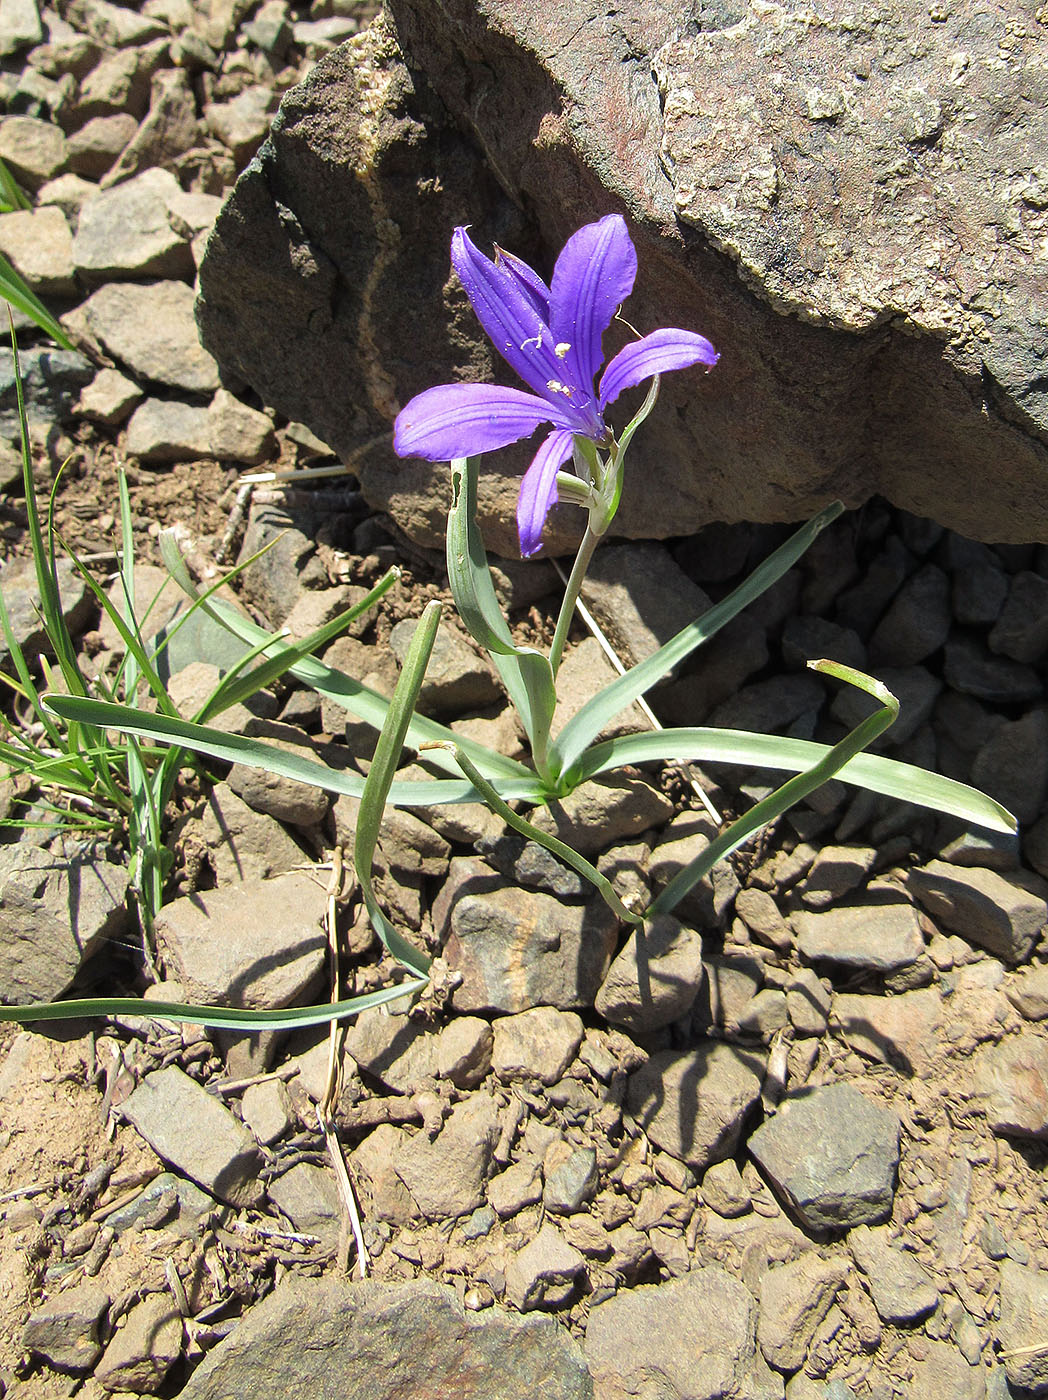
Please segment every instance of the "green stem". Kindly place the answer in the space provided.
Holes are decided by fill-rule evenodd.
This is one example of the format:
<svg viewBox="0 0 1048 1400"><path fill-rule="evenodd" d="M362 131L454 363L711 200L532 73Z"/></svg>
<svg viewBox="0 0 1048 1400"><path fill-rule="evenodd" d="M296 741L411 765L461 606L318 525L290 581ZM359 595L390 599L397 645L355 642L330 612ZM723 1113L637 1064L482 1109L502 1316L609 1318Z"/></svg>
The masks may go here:
<svg viewBox="0 0 1048 1400"><path fill-rule="evenodd" d="M554 678L558 672L569 630L583 582L594 552L601 536L593 531L588 522L587 527L567 583L550 650L549 661Z"/></svg>

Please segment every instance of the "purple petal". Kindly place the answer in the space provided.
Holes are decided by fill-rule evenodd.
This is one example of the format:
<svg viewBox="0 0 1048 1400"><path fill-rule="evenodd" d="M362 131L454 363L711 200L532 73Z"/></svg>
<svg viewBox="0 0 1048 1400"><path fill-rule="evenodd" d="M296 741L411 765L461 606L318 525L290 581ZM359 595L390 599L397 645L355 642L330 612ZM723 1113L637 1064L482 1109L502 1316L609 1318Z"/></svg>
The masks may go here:
<svg viewBox="0 0 1048 1400"><path fill-rule="evenodd" d="M504 266L516 279L521 288L543 320L548 324L549 319L550 289L534 270L519 258L495 244L496 264Z"/></svg>
<svg viewBox="0 0 1048 1400"><path fill-rule="evenodd" d="M563 379L563 366L553 352L553 337L544 317L537 310L530 290L525 290L515 273L483 256L469 238L464 228L456 228L452 239L451 260L480 322L496 349L520 377L538 394L550 399L549 383Z"/></svg>
<svg viewBox="0 0 1048 1400"><path fill-rule="evenodd" d="M603 360L602 337L618 308L632 291L637 269L636 254L622 216L614 214L582 228L568 241L557 260L552 280L550 322L556 346L569 346L568 351L562 351L565 373L558 376L592 394L594 377Z"/></svg>
<svg viewBox="0 0 1048 1400"><path fill-rule="evenodd" d="M712 367L720 357L710 342L700 335L680 329L663 328L625 347L609 363L601 379L599 404L602 410L625 390L657 374L702 363Z"/></svg>
<svg viewBox="0 0 1048 1400"><path fill-rule="evenodd" d="M437 386L414 397L397 417L394 429L394 449L399 456L424 458L433 461L445 461L495 450L528 436L540 425L552 422L563 428L565 420L547 401L519 390L492 385L466 383Z"/></svg>
<svg viewBox="0 0 1048 1400"><path fill-rule="evenodd" d="M572 453L573 437L572 431L558 428L548 436L538 451L523 478L518 499L517 518L522 557L529 557L541 548L541 535L548 513L558 499L556 473Z"/></svg>

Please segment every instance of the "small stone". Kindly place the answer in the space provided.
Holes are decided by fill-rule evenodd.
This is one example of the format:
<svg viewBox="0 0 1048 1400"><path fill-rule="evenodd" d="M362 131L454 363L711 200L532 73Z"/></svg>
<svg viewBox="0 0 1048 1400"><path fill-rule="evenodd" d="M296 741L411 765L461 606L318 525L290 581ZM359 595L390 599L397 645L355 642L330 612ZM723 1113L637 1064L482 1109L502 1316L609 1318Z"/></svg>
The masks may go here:
<svg viewBox="0 0 1048 1400"><path fill-rule="evenodd" d="M801 887L801 899L809 909L823 909L863 884L877 860L877 851L872 847L828 846L822 848L809 870Z"/></svg>
<svg viewBox="0 0 1048 1400"><path fill-rule="evenodd" d="M881 1222L891 1211L899 1153L899 1119L894 1113L878 1107L850 1084L840 1083L791 1093L749 1139L749 1150L775 1187L809 1228L835 1230Z"/></svg>
<svg viewBox="0 0 1048 1400"><path fill-rule="evenodd" d="M170 1232L183 1238L196 1239L200 1232L200 1222L216 1208L215 1198L185 1178L170 1172L162 1172L135 1198L106 1217L106 1226L118 1236L143 1224L153 1228L159 1222Z"/></svg>
<svg viewBox="0 0 1048 1400"><path fill-rule="evenodd" d="M177 69L163 68L152 76L149 111L103 180L105 186L127 181L141 171L152 168L175 169L181 158L198 144L202 131L197 117L195 97L187 75Z"/></svg>
<svg viewBox="0 0 1048 1400"><path fill-rule="evenodd" d="M271 419L266 415L242 403L225 389L219 389L212 400L208 413L208 424L210 453L216 460L233 462L245 465L257 465L274 454L276 443Z"/></svg>
<svg viewBox="0 0 1048 1400"><path fill-rule="evenodd" d="M57 175L67 165L68 149L65 136L59 127L51 123L27 116L14 115L0 118L0 157L17 180L34 190Z"/></svg>
<svg viewBox="0 0 1048 1400"><path fill-rule="evenodd" d="M550 1223L545 1223L532 1241L512 1257L506 1269L506 1298L520 1312L558 1307L567 1302L574 1292L577 1280L585 1273L585 1258L580 1252L567 1243L560 1231Z"/></svg>
<svg viewBox="0 0 1048 1400"><path fill-rule="evenodd" d="M36 0L0 0L0 57L8 58L24 49L41 43L44 33Z"/></svg>
<svg viewBox="0 0 1048 1400"><path fill-rule="evenodd" d="M403 1014L391 1014L383 1007L366 1009L358 1015L347 1034L346 1050L360 1069L396 1093L411 1093L421 1080L434 1077L437 1071L437 1038L422 1025Z"/></svg>
<svg viewBox="0 0 1048 1400"><path fill-rule="evenodd" d="M242 1118L259 1142L267 1146L277 1141L290 1131L294 1121L293 1109L286 1085L281 1080L269 1080L249 1086L244 1092L241 1104Z"/></svg>
<svg viewBox="0 0 1048 1400"><path fill-rule="evenodd" d="M1021 823L1032 823L1041 812L1048 783L1048 718L1043 710L1033 710L1016 720L1003 722L977 752L971 768L971 783L1008 808Z"/></svg>
<svg viewBox="0 0 1048 1400"><path fill-rule="evenodd" d="M224 783L217 783L207 795L199 829L208 850L208 855L219 889L242 881L263 880L292 871L303 862L303 851L281 824L273 818L250 807Z"/></svg>
<svg viewBox="0 0 1048 1400"><path fill-rule="evenodd" d="M809 962L826 964L844 969L885 973L912 964L925 950L918 916L912 905L897 898L893 902L875 903L838 908L818 913L801 911L793 916L798 951Z"/></svg>
<svg viewBox="0 0 1048 1400"><path fill-rule="evenodd" d="M231 151L239 171L256 153L267 133L272 119L273 95L268 87L250 86L229 101L208 103L203 111L208 130Z"/></svg>
<svg viewBox="0 0 1048 1400"><path fill-rule="evenodd" d="M1008 982L1003 989L1007 997L1025 1019L1035 1021L1048 1019L1048 965L1038 965L1024 970L1016 976L1015 980Z"/></svg>
<svg viewBox="0 0 1048 1400"><path fill-rule="evenodd" d="M1042 688L1037 672L1028 665L990 654L979 641L972 637L962 634L949 640L945 645L943 674L948 687L993 705L1029 702L1042 696Z"/></svg>
<svg viewBox="0 0 1048 1400"><path fill-rule="evenodd" d="M323 1243L330 1246L338 1245L341 1226L341 1207L338 1189L331 1171L307 1162L300 1162L288 1171L270 1180L267 1187L269 1197L283 1215L290 1220L295 1231L316 1237Z"/></svg>
<svg viewBox="0 0 1048 1400"><path fill-rule="evenodd" d="M109 190L99 192L82 206L73 245L73 259L78 273L95 284L112 278L178 278L192 276L193 264L188 239L171 218L168 200L171 184L178 185L167 171L151 170ZM127 288L107 287L98 317L146 315L149 307L179 317L172 292L159 293L147 288L136 288L129 299ZM217 379L213 375L205 385L181 384L188 388L218 388ZM88 312L88 325L97 336L103 334ZM148 342L143 325L137 330L144 349ZM161 320L149 324L155 333L158 327L169 333ZM192 306L192 289L179 283L189 295L188 305ZM178 382L155 375L163 383ZM201 349L201 359L213 364Z"/></svg>
<svg viewBox="0 0 1048 1400"><path fill-rule="evenodd" d="M926 1400L986 1400L986 1386L983 1369L969 1364L956 1346L937 1340L927 1341L923 1356L913 1364L911 1380L912 1394Z"/></svg>
<svg viewBox="0 0 1048 1400"><path fill-rule="evenodd" d="M182 1342L182 1317L169 1294L152 1293L132 1309L109 1343L95 1370L95 1376L107 1391L131 1391L137 1393L154 1393L159 1390L168 1372L180 1355Z"/></svg>
<svg viewBox="0 0 1048 1400"><path fill-rule="evenodd" d="M69 137L69 163L73 172L92 180L98 180L105 175L138 130L138 121L128 113L116 113L92 118Z"/></svg>
<svg viewBox="0 0 1048 1400"><path fill-rule="evenodd" d="M594 1148L578 1148L565 1161L551 1170L547 1169L542 1196L543 1203L547 1211L561 1215L570 1215L576 1213L596 1195L599 1182L596 1155Z"/></svg>
<svg viewBox="0 0 1048 1400"><path fill-rule="evenodd" d="M847 1279L849 1271L846 1261L838 1256L824 1259L813 1253L806 1253L798 1259L767 1271L760 1280L757 1338L766 1360L780 1371L794 1371L802 1365L815 1333Z"/></svg>
<svg viewBox="0 0 1048 1400"><path fill-rule="evenodd" d="M166 36L166 28L161 22L107 0L72 0L66 11L68 21L106 47L117 48L142 44L151 39Z"/></svg>
<svg viewBox="0 0 1048 1400"><path fill-rule="evenodd" d="M762 943L780 952L788 952L792 945L792 933L773 896L767 891L754 887L738 891L735 902L735 912L743 921L753 936Z"/></svg>
<svg viewBox="0 0 1048 1400"><path fill-rule="evenodd" d="M875 1062L894 1065L907 1075L921 1075L929 1070L939 1045L939 1034L943 1011L942 996L937 988L914 989L892 997L844 993L834 996L832 1016L850 1047Z"/></svg>
<svg viewBox="0 0 1048 1400"><path fill-rule="evenodd" d="M146 398L134 411L127 428L126 445L128 453L143 463L168 463L200 460L210 456L211 442L207 410L197 406L170 400Z"/></svg>
<svg viewBox="0 0 1048 1400"><path fill-rule="evenodd" d="M525 1157L491 1179L487 1184L487 1194L489 1202L499 1217L503 1219L513 1216L526 1207L541 1200L543 1193L543 1181L540 1163L533 1157Z"/></svg>
<svg viewBox="0 0 1048 1400"><path fill-rule="evenodd" d="M940 1295L931 1277L912 1255L890 1244L887 1227L872 1228L861 1226L849 1232L848 1243L856 1262L865 1275L879 1316L885 1323L905 1325L919 1321L938 1306Z"/></svg>
<svg viewBox="0 0 1048 1400"><path fill-rule="evenodd" d="M582 855L590 857L616 843L631 839L646 829L663 825L673 814L673 804L657 789L639 777L621 772L608 777L584 783L563 799L553 801L533 814L531 820L542 831L556 836Z"/></svg>
<svg viewBox="0 0 1048 1400"><path fill-rule="evenodd" d="M717 1265L692 1269L682 1277L661 1284L630 1289L590 1309L584 1351L595 1383L595 1394L614 1400L626 1396L652 1400L656 1397L706 1397L751 1395L766 1400L782 1395L781 1380L776 1388L756 1351L755 1338L758 1305L744 1284Z"/></svg>
<svg viewBox="0 0 1048 1400"><path fill-rule="evenodd" d="M217 366L211 356L201 347L195 326L192 288L181 281L162 281L144 285L113 282L97 290L80 308L89 329L115 358L124 363L137 377L194 393L210 393L219 387Z"/></svg>
<svg viewBox="0 0 1048 1400"><path fill-rule="evenodd" d="M445 623L438 631L423 685L419 694L418 707L423 713L442 716L459 714L474 709L482 709L501 700L502 694L489 663L483 659L456 629ZM417 626L416 619L405 619L395 625L390 634L389 645L402 666Z"/></svg>
<svg viewBox="0 0 1048 1400"><path fill-rule="evenodd" d="M633 1032L646 1033L671 1024L689 1011L697 995L704 976L701 937L669 915L661 915L645 923L643 928L631 932L624 947L613 961L594 1002L595 1010L608 1021Z"/></svg>
<svg viewBox="0 0 1048 1400"><path fill-rule="evenodd" d="M548 1086L560 1079L575 1057L583 1038L583 1025L579 1016L572 1012L541 1006L498 1019L494 1024L491 1062L494 1073L505 1081L537 1079Z"/></svg>
<svg viewBox="0 0 1048 1400"><path fill-rule="evenodd" d="M1048 902L992 870L952 866L940 860L908 872L907 885L931 916L944 927L1012 964L1024 962L1048 917Z"/></svg>
<svg viewBox="0 0 1048 1400"><path fill-rule="evenodd" d="M491 1026L479 1017L458 1016L442 1029L437 1038L436 1049L436 1072L439 1077L449 1080L461 1089L477 1088L491 1068L493 1040Z"/></svg>
<svg viewBox="0 0 1048 1400"><path fill-rule="evenodd" d="M973 1063L972 1087L977 1100L985 1109L988 1124L995 1133L1048 1141L1048 1041L1032 1030L1024 1029L997 1044L979 1048Z"/></svg>
<svg viewBox="0 0 1048 1400"><path fill-rule="evenodd" d="M595 555L583 587L583 597L625 666L633 666L644 659L710 608L710 599L676 563L665 545L653 542L604 545Z"/></svg>
<svg viewBox="0 0 1048 1400"><path fill-rule="evenodd" d="M117 427L123 422L142 399L143 393L135 382L114 369L103 368L96 375L92 382L83 389L76 407L79 414L107 427Z"/></svg>
<svg viewBox="0 0 1048 1400"><path fill-rule="evenodd" d="M763 1072L763 1058L728 1044L708 1043L688 1052L658 1051L630 1078L627 1093L628 1110L656 1145L699 1172L712 1162L734 1155L746 1117L760 1095Z"/></svg>
<svg viewBox="0 0 1048 1400"><path fill-rule="evenodd" d="M175 1065L148 1074L123 1104L121 1112L158 1154L216 1196L234 1206L256 1205L262 1193L257 1176L263 1162L251 1134L224 1106Z"/></svg>
<svg viewBox="0 0 1048 1400"><path fill-rule="evenodd" d="M54 204L31 210L18 210L0 215L0 251L14 267L32 291L41 297L62 297L75 295L77 288L73 272L72 235L64 213Z"/></svg>
<svg viewBox="0 0 1048 1400"><path fill-rule="evenodd" d="M799 1036L820 1036L825 1032L831 1000L831 994L811 968L801 968L788 985L786 991L787 1014L792 1025Z"/></svg>
<svg viewBox="0 0 1048 1400"><path fill-rule="evenodd" d="M989 650L1021 663L1035 663L1041 660L1048 646L1048 580L1031 571L1021 571L1012 577L1007 597L1000 615L988 637Z"/></svg>
<svg viewBox="0 0 1048 1400"><path fill-rule="evenodd" d="M729 1159L710 1166L702 1178L701 1187L702 1200L711 1209L723 1218L730 1219L743 1215L752 1208L752 1196L735 1162Z"/></svg>
<svg viewBox="0 0 1048 1400"><path fill-rule="evenodd" d="M875 666L915 666L940 649L950 632L950 580L936 564L926 564L908 578L895 596L890 607L878 623L870 640L870 661Z"/></svg>
<svg viewBox="0 0 1048 1400"><path fill-rule="evenodd" d="M1002 1262L1000 1272L1000 1318L996 1330L1009 1384L1037 1395L1048 1394L1048 1352L1045 1348L1044 1324L1048 1313L1048 1271L1033 1267L1026 1267L1007 1259Z"/></svg>
<svg viewBox="0 0 1048 1400"><path fill-rule="evenodd" d="M429 1220L454 1219L469 1213L484 1203L484 1187L493 1150L498 1137L498 1106L490 1094L476 1093L453 1108L436 1138L431 1140L425 1131L417 1132L403 1143L394 1162L395 1170L407 1188L421 1213Z"/></svg>
<svg viewBox="0 0 1048 1400"><path fill-rule="evenodd" d="M84 1282L58 1292L31 1312L22 1330L22 1345L35 1356L42 1359L59 1371L85 1371L91 1369L102 1353L99 1337L99 1327L110 1304L110 1297L103 1289L91 1282Z"/></svg>
<svg viewBox="0 0 1048 1400"><path fill-rule="evenodd" d="M780 989L770 987L759 990L743 1009L736 1024L737 1033L741 1036L753 1037L767 1043L789 1024L786 996Z"/></svg>

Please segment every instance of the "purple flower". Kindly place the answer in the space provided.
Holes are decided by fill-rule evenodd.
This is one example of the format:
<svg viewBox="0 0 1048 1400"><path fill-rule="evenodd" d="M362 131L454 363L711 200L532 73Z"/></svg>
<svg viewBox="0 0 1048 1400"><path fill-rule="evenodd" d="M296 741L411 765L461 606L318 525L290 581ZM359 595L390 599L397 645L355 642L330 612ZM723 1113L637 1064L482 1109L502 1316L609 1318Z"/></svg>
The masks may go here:
<svg viewBox="0 0 1048 1400"><path fill-rule="evenodd" d="M476 383L441 385L418 394L397 416L393 443L397 454L442 462L492 451L531 435L541 424L552 426L522 480L517 513L522 556L530 556L540 548L542 527L552 506L557 502L557 472L572 455L576 437L609 449L615 442L603 412L626 389L662 373L700 362L713 367L719 356L707 339L690 331L664 328L627 345L607 364L596 391L593 380L603 361L602 337L618 309L632 291L638 262L623 217L615 214L583 227L570 238L558 257L550 287L525 263L497 248L494 262L480 253L461 226L454 231L450 257L481 324L502 356L533 392Z"/></svg>

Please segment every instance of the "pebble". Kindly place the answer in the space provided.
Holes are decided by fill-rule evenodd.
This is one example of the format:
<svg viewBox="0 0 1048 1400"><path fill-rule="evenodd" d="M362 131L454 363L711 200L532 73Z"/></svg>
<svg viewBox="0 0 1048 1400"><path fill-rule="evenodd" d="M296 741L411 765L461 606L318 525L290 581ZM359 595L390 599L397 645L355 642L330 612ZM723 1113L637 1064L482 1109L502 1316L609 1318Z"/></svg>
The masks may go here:
<svg viewBox="0 0 1048 1400"><path fill-rule="evenodd" d="M474 709L483 709L500 701L502 695L489 662L480 656L455 627L444 622L438 631L418 701L418 707L421 712L441 717L466 713ZM403 665L417 626L417 619L404 619L396 624L390 633L389 644L399 663Z"/></svg>
<svg viewBox="0 0 1048 1400"><path fill-rule="evenodd" d="M289 872L302 863L303 851L280 823L265 814L254 811L223 782L215 785L206 799L198 830L207 848L208 856L219 889L244 881L258 881ZM173 699L178 688L175 681L186 672L178 672L168 691Z"/></svg>
<svg viewBox="0 0 1048 1400"><path fill-rule="evenodd" d="M193 289L184 282L167 280L140 285L127 282L111 282L94 292L79 310L90 333L97 337L107 351L138 377L168 387L206 395L220 388L216 363L199 343L193 312Z"/></svg>
<svg viewBox="0 0 1048 1400"><path fill-rule="evenodd" d="M1048 1019L1048 965L1042 964L1025 969L1005 985L1004 990L1008 998L1026 1020L1036 1021Z"/></svg>
<svg viewBox="0 0 1048 1400"><path fill-rule="evenodd" d="M626 668L638 664L710 608L710 599L676 563L666 546L656 542L633 542L603 546L596 554L583 587L583 597Z"/></svg>
<svg viewBox="0 0 1048 1400"><path fill-rule="evenodd" d="M498 1104L488 1093L476 1093L454 1106L436 1137L432 1139L424 1129L404 1139L393 1165L422 1215L431 1220L451 1220L468 1214L484 1203L484 1190L493 1150L499 1134Z"/></svg>
<svg viewBox="0 0 1048 1400"><path fill-rule="evenodd" d="M806 1226L816 1231L848 1229L856 1225L878 1223L891 1213L899 1154L900 1121L894 1112L877 1106L850 1083L841 1083L789 1093L776 1112L752 1134L747 1145L759 1166Z"/></svg>
<svg viewBox="0 0 1048 1400"><path fill-rule="evenodd" d="M564 1160L556 1165L546 1162L542 1201L546 1210L556 1215L571 1215L581 1210L597 1193L599 1182L596 1151L588 1147L571 1150Z"/></svg>
<svg viewBox="0 0 1048 1400"><path fill-rule="evenodd" d="M271 1079L260 1083L250 1085L245 1089L241 1102L241 1112L244 1121L261 1144L269 1146L287 1134L293 1125L294 1117L291 1102L286 1085L282 1080Z"/></svg>
<svg viewBox="0 0 1048 1400"><path fill-rule="evenodd" d="M537 1159L529 1156L514 1163L505 1170L489 1180L487 1184L487 1199L499 1217L504 1219L515 1215L528 1206L541 1201L543 1194L543 1183L541 1165Z"/></svg>
<svg viewBox="0 0 1048 1400"><path fill-rule="evenodd" d="M288 1171L270 1179L267 1185L267 1195L283 1216L290 1221L295 1231L317 1237L323 1244L332 1247L338 1244L341 1227L342 1211L338 1189L332 1173L326 1169L308 1162L299 1162Z"/></svg>
<svg viewBox="0 0 1048 1400"><path fill-rule="evenodd" d="M250 1132L216 1099L175 1065L148 1074L122 1105L121 1112L162 1158L215 1196L236 1207L256 1205L262 1193L257 1175L263 1162Z"/></svg>
<svg viewBox="0 0 1048 1400"><path fill-rule="evenodd" d="M114 369L104 368L98 372L93 380L82 391L76 407L78 413L107 427L118 427L142 400L143 394L135 382Z"/></svg>
<svg viewBox="0 0 1048 1400"><path fill-rule="evenodd" d="M42 298L73 296L77 290L73 265L73 239L66 217L58 206L51 205L31 210L20 210L0 215L0 250L34 292Z"/></svg>
<svg viewBox="0 0 1048 1400"><path fill-rule="evenodd" d="M933 861L908 873L907 886L931 916L946 928L1012 964L1025 961L1048 918L1048 902L1001 875L989 869L956 867L941 861Z"/></svg>
<svg viewBox="0 0 1048 1400"><path fill-rule="evenodd" d="M976 753L971 770L971 782L1010 810L1021 823L1032 823L1041 812L1048 787L1048 718L1043 710L1036 709L1016 720L1002 723Z"/></svg>
<svg viewBox="0 0 1048 1400"><path fill-rule="evenodd" d="M989 650L1021 663L1036 663L1042 659L1048 646L1048 580L1031 571L1020 571L1012 576L1003 608L988 637Z"/></svg>
<svg viewBox="0 0 1048 1400"><path fill-rule="evenodd" d="M995 705L1016 704L1038 699L1043 691L1038 675L1031 666L989 653L980 642L963 634L952 638L945 644L943 676L948 686L961 693Z"/></svg>
<svg viewBox="0 0 1048 1400"><path fill-rule="evenodd" d="M933 1311L939 1305L940 1295L931 1277L912 1254L892 1245L887 1227L860 1226L849 1232L848 1245L857 1264L866 1277L878 1315L886 1323L903 1325L916 1322Z"/></svg>
<svg viewBox="0 0 1048 1400"><path fill-rule="evenodd" d="M17 180L33 190L60 173L67 163L68 153L66 138L58 126L31 116L11 115L0 118L0 157Z"/></svg>
<svg viewBox="0 0 1048 1400"><path fill-rule="evenodd" d="M646 922L641 930L631 931L624 946L613 961L595 999L595 1009L606 1021L636 1033L646 1033L671 1024L690 1010L704 978L701 936L671 916L663 915Z"/></svg>
<svg viewBox="0 0 1048 1400"><path fill-rule="evenodd" d="M950 584L947 575L935 564L926 564L910 575L897 594L870 638L870 661L875 668L884 665L898 667L915 665L925 660L944 645L951 629Z"/></svg>
<svg viewBox="0 0 1048 1400"><path fill-rule="evenodd" d="M822 848L809 869L800 889L802 902L810 909L823 909L862 885L874 867L879 853L872 847L840 846L829 845Z"/></svg>
<svg viewBox="0 0 1048 1400"><path fill-rule="evenodd" d="M194 271L189 241L183 232L174 226L167 204L174 178L160 170L149 170L109 190L100 191L82 205L71 252L77 272L91 284L122 278L191 278ZM113 280L104 290L107 295L97 302L98 292L84 305L90 330L100 337L120 335L120 330L111 327L152 305L178 319L177 303L171 293L128 299L129 284ZM167 334L166 319L157 319L152 328ZM218 388L217 379L205 387ZM139 338L144 341L144 327L139 330ZM162 383L172 382L154 374Z"/></svg>
<svg viewBox="0 0 1048 1400"><path fill-rule="evenodd" d="M591 858L608 847L634 838L647 829L665 824L673 814L673 804L656 788L642 778L623 772L582 784L564 798L551 801L549 805L532 814L531 820L538 829L559 838L580 854Z"/></svg>
<svg viewBox="0 0 1048 1400"><path fill-rule="evenodd" d="M192 1182L171 1172L161 1172L135 1198L106 1217L106 1226L118 1235L143 1223L153 1228L162 1223L165 1229L185 1238L195 1238L199 1233L199 1222L215 1209L215 1199Z"/></svg>
<svg viewBox="0 0 1048 1400"><path fill-rule="evenodd" d="M984 1109L989 1126L995 1133L1039 1140L1048 1140L1048 1042L1032 1030L1025 1028L997 1044L980 1048L974 1058L972 1080L974 1096Z"/></svg>
<svg viewBox="0 0 1048 1400"><path fill-rule="evenodd" d="M739 890L735 900L735 912L743 921L753 936L763 943L781 953L787 953L792 946L792 932L772 895L767 891L755 887Z"/></svg>
<svg viewBox="0 0 1048 1400"><path fill-rule="evenodd" d="M703 1202L723 1218L732 1219L744 1214L752 1208L752 1196L735 1162L729 1159L709 1166L702 1179L701 1190Z"/></svg>
<svg viewBox="0 0 1048 1400"><path fill-rule="evenodd" d="M907 1075L924 1074L930 1069L940 1043L940 1025L943 1018L943 1002L938 988L922 988L908 991L891 997L845 993L835 994L832 1004L832 1017L850 1047L874 1062L892 1065Z"/></svg>
<svg viewBox="0 0 1048 1400"><path fill-rule="evenodd" d="M801 968L786 986L786 1004L788 1017L798 1036L820 1036L825 1031L831 1000L831 993L811 968Z"/></svg>

